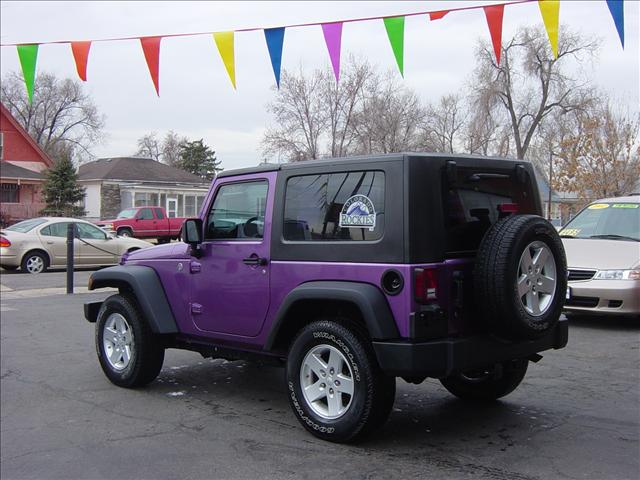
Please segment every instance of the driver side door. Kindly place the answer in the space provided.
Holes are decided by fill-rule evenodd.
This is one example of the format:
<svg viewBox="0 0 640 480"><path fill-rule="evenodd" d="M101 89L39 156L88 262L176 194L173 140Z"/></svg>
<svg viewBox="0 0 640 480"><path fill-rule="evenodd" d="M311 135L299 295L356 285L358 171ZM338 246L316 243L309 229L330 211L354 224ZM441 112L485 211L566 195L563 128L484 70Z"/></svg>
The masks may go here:
<svg viewBox="0 0 640 480"><path fill-rule="evenodd" d="M250 337L258 334L266 316L269 305L270 293L269 287L270 271L269 259L271 226L269 221L274 187L275 175L264 178L267 175L258 177L251 176L241 181L227 181L219 184L214 199L205 219L205 238L201 245L202 257L191 260L191 315L193 323L200 331Z"/></svg>

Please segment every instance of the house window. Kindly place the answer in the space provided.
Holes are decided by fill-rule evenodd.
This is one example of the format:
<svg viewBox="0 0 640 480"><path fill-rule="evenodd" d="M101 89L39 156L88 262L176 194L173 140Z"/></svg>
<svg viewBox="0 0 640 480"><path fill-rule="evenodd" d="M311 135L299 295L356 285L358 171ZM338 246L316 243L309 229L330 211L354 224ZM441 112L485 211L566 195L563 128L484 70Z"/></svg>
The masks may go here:
<svg viewBox="0 0 640 480"><path fill-rule="evenodd" d="M19 195L20 187L18 184L8 183L2 183L0 190L0 203L19 203L20 193Z"/></svg>
<svg viewBox="0 0 640 480"><path fill-rule="evenodd" d="M193 195L185 195L184 200L185 201L184 206L184 216L187 217L194 217L196 214L196 197Z"/></svg>
<svg viewBox="0 0 640 480"><path fill-rule="evenodd" d="M201 211L204 200L205 197L202 195L198 195L196 198L197 205L196 208L196 214L197 214Z"/></svg>
<svg viewBox="0 0 640 480"><path fill-rule="evenodd" d="M158 206L158 193L140 192L135 192L135 207L146 206Z"/></svg>

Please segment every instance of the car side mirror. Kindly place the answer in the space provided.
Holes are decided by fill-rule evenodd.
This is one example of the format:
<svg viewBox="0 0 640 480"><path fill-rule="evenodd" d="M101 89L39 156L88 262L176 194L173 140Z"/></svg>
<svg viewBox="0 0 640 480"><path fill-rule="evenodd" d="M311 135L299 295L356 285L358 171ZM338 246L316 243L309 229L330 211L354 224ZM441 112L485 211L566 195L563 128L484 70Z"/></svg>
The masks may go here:
<svg viewBox="0 0 640 480"><path fill-rule="evenodd" d="M182 228L182 237L183 241L191 246L192 254L199 257L200 251L199 247L203 239L203 221L199 218L189 218L184 221Z"/></svg>

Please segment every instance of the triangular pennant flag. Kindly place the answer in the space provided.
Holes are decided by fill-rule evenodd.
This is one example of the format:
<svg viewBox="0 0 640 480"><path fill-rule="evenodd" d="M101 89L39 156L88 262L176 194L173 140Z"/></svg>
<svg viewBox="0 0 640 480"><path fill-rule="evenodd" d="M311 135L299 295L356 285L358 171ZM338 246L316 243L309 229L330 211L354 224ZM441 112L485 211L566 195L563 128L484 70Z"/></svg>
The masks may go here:
<svg viewBox="0 0 640 480"><path fill-rule="evenodd" d="M87 66L89 53L91 45L91 41L79 41L75 42L71 42L71 47L76 66L77 72L79 76L82 81L87 81Z"/></svg>
<svg viewBox="0 0 640 480"><path fill-rule="evenodd" d="M624 50L624 4L623 0L607 0L607 4L610 12L613 18L623 48Z"/></svg>
<svg viewBox="0 0 640 480"><path fill-rule="evenodd" d="M486 18L498 66L500 65L501 55L501 43L502 33L503 17L504 5L495 5L491 6L485 6L484 11Z"/></svg>
<svg viewBox="0 0 640 480"><path fill-rule="evenodd" d="M337 82L339 81L341 44L341 38L343 23L341 22L334 23L330 23L322 24L323 33L329 54L335 76Z"/></svg>
<svg viewBox="0 0 640 480"><path fill-rule="evenodd" d="M265 38L267 45L273 70L278 88L280 83L280 78L281 62L285 29L284 27L279 27L275 28L264 29Z"/></svg>
<svg viewBox="0 0 640 480"><path fill-rule="evenodd" d="M234 31L229 31L227 32L220 32L212 33L219 52L228 74L234 89L236 88L234 51Z"/></svg>
<svg viewBox="0 0 640 480"><path fill-rule="evenodd" d="M388 37L401 75L404 76L403 67L404 36L404 29L405 17L394 17L390 18L384 18L384 22Z"/></svg>
<svg viewBox="0 0 640 480"><path fill-rule="evenodd" d="M445 15L449 13L449 11L447 10L444 10L440 11L430 12L429 15L431 21L442 19Z"/></svg>
<svg viewBox="0 0 640 480"><path fill-rule="evenodd" d="M558 55L558 35L559 13L560 4L559 0L538 0L539 7L542 15L544 24L547 32L553 54L556 59Z"/></svg>
<svg viewBox="0 0 640 480"><path fill-rule="evenodd" d="M159 96L159 72L160 50L160 44L163 37L141 37L140 40L143 51L148 68L153 82L158 96Z"/></svg>
<svg viewBox="0 0 640 480"><path fill-rule="evenodd" d="M36 66L38 50L39 44L31 44L29 45L18 45L17 50L27 91L30 104L32 101L34 87Z"/></svg>

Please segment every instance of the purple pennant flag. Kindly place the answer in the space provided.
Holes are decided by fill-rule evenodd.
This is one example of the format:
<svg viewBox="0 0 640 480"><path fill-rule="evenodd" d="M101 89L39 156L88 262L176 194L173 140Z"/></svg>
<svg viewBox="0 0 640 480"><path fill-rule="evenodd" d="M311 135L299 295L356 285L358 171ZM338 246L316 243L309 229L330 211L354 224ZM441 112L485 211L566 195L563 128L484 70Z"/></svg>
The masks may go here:
<svg viewBox="0 0 640 480"><path fill-rule="evenodd" d="M337 83L339 81L340 67L341 38L343 22L337 22L335 23L330 23L322 24L323 33L330 57L330 58Z"/></svg>

